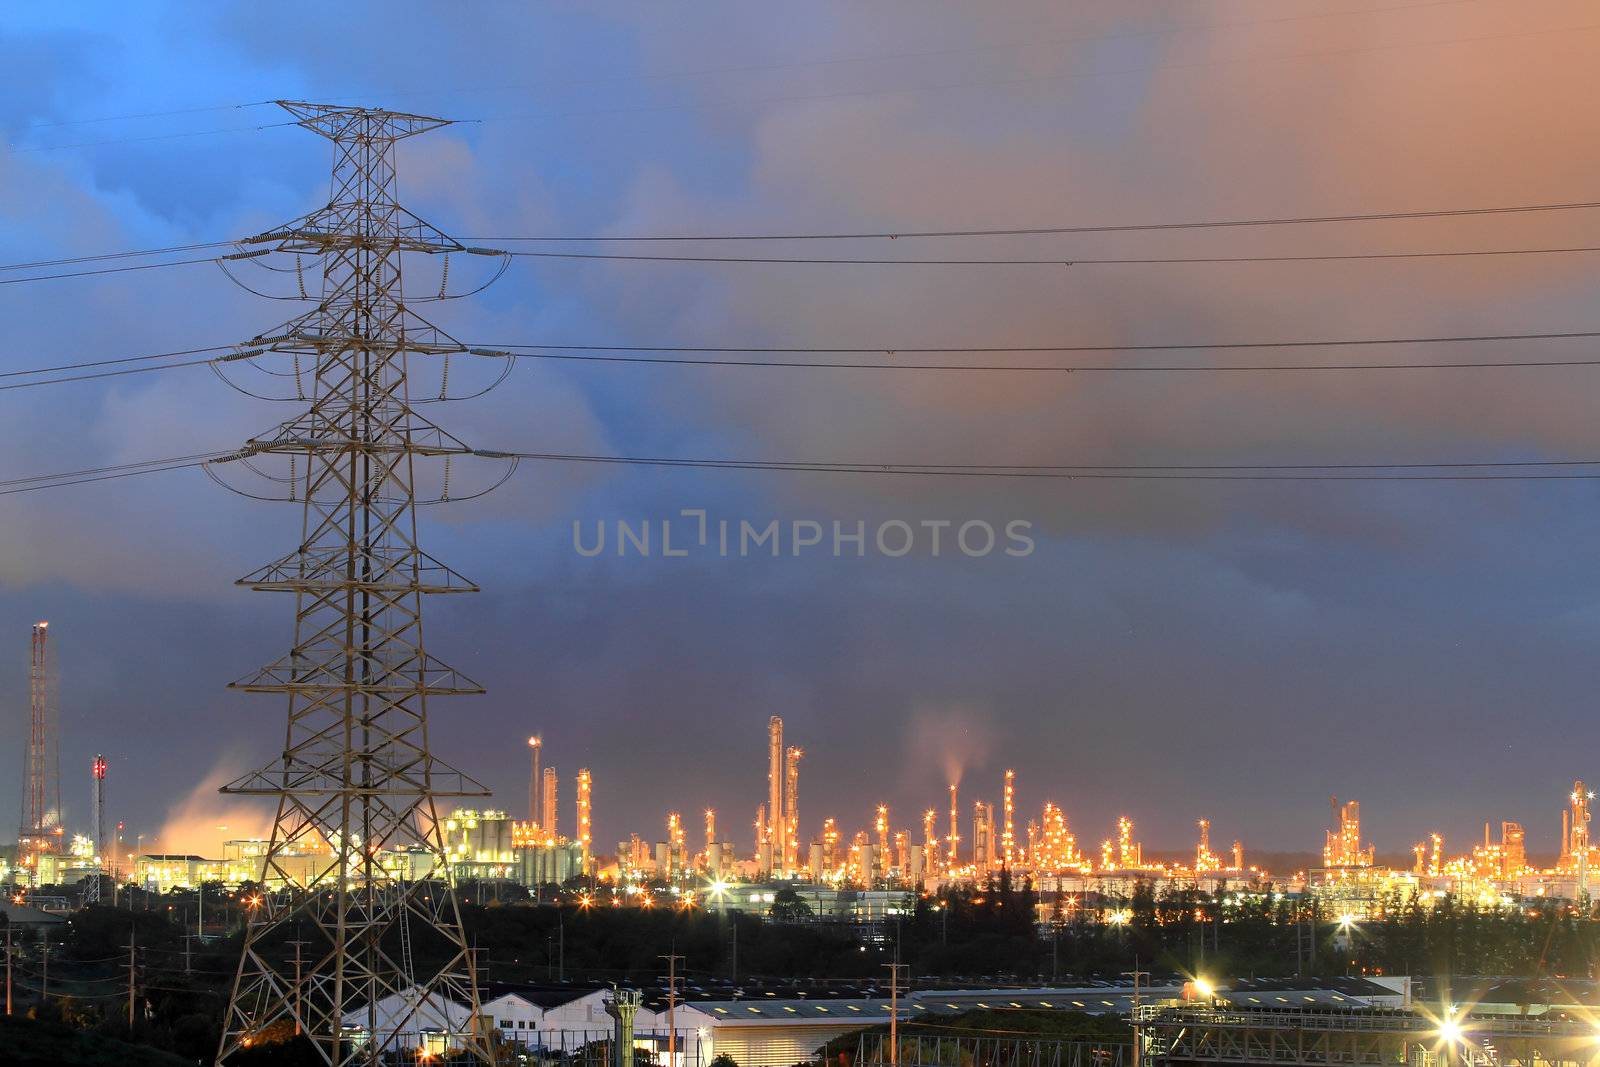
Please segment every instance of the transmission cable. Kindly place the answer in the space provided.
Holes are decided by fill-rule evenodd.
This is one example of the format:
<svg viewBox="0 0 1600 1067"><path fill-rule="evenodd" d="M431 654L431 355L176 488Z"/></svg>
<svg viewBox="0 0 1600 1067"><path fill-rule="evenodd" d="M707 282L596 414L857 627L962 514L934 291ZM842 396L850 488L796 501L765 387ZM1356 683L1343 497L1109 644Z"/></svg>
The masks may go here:
<svg viewBox="0 0 1600 1067"><path fill-rule="evenodd" d="M1446 334L1421 338L1322 338L1293 341L1185 341L1160 344L1025 344L1021 346L961 346L939 347L898 346L867 347L701 346L671 346L667 344L492 344L500 349L544 349L562 352L750 352L779 355L807 352L831 355L913 352L920 354L954 354L958 352L1019 352L1176 352L1207 349L1304 349L1308 347L1383 346L1390 344L1462 344L1474 341L1563 341L1567 339L1600 338L1600 330L1573 330L1554 333L1512 333Z"/></svg>
<svg viewBox="0 0 1600 1067"><path fill-rule="evenodd" d="M534 251L497 253L504 257L580 261L651 262L720 265L951 266L1029 266L1074 267L1129 265L1210 265L1271 263L1408 260L1600 253L1600 246L1551 247L1393 252L1220 256L999 258L890 258L668 255ZM159 262L0 279L0 285L89 276L212 262L222 264L225 256L164 260ZM0 271L35 269L42 266L67 265L228 246L235 242L211 242L143 252L124 252L0 266ZM480 291L499 277L498 273L473 292Z"/></svg>
<svg viewBox="0 0 1600 1067"><path fill-rule="evenodd" d="M247 103L193 107L143 112L29 123L23 129L37 129L149 118L243 109L273 104L276 101L267 100Z"/></svg>
<svg viewBox="0 0 1600 1067"><path fill-rule="evenodd" d="M1596 338L1600 330L1545 333L1384 338L1088 346L962 346L922 348L619 346L593 345L504 345L463 349L462 354L494 358L531 359L591 363L788 369L1008 373L1248 373L1548 368L1600 366L1600 358L1408 362L1261 364L999 364L702 358L647 353L766 354L995 354L1123 352L1434 344ZM268 348L225 345L0 372L0 379L21 377L34 380L0 384L2 391L254 359L274 351ZM65 371L91 370L104 367L119 368L86 374L60 374ZM181 358L219 352L227 354L196 359ZM152 363L147 366L123 366L135 363Z"/></svg>
<svg viewBox="0 0 1600 1067"><path fill-rule="evenodd" d="M469 237L460 240L477 242L580 243L776 241L996 237L1255 227L1589 210L1600 207L1600 201L1579 201L1478 208L1442 209L1402 212L1069 226L901 231L815 232L716 234L552 235ZM1600 246L1572 246L1526 249L1493 249L1376 253L1163 257L1073 257L921 260L836 258L606 255L594 253L521 252L510 255L535 258L628 259L698 262L885 264L924 263L935 265L1084 265L1314 261L1356 259L1384 259L1587 253L1600 251ZM215 241L0 265L0 272L229 246L237 241Z"/></svg>
<svg viewBox="0 0 1600 1067"><path fill-rule="evenodd" d="M225 247L235 245L235 241L213 241L147 249L85 255L70 257L0 265L0 271L28 269L76 264L104 260L139 257L197 250L207 248Z"/></svg>
<svg viewBox="0 0 1600 1067"><path fill-rule="evenodd" d="M94 147L109 145L187 138L239 132L254 132L269 129L298 125L298 121L286 121L250 126L240 126L152 135L115 138L94 141L59 144L22 146L13 144L7 146L11 152L32 152Z"/></svg>
<svg viewBox="0 0 1600 1067"><path fill-rule="evenodd" d="M1003 465L816 462L591 455L475 449L472 453L484 458L569 463L727 470L801 472L887 476L1075 480L1238 481L1474 481L1600 480L1600 472L1524 474L1519 468L1563 468L1600 466L1600 461L1532 461L1500 463L1301 465ZM1469 470L1477 473L1426 473L1436 469ZM1375 471L1424 471L1425 473L1371 473ZM1516 468L1512 473L1483 473ZM1359 471L1353 474L1331 472Z"/></svg>
<svg viewBox="0 0 1600 1067"><path fill-rule="evenodd" d="M171 358L214 352L229 351L236 349L235 345L219 345L143 355L102 359L22 370L0 372L0 378L5 378L40 374Z"/></svg>
<svg viewBox="0 0 1600 1067"><path fill-rule="evenodd" d="M545 259L720 264L761 264L909 266L1020 266L1199 265L1266 263L1363 261L1593 253L1600 252L1600 246L1368 253L1220 256L1144 257L968 258L896 259L762 256L756 257L586 253L580 252L508 252L509 257Z"/></svg>
<svg viewBox="0 0 1600 1067"><path fill-rule="evenodd" d="M220 257L199 257L150 263L65 272L52 274L0 279L0 285L8 285L40 281L145 270L184 265L217 262Z"/></svg>
<svg viewBox="0 0 1600 1067"><path fill-rule="evenodd" d="M895 231L888 230L847 232L767 232L722 234L544 235L520 236L467 237L460 240L480 242L650 242L846 240L880 239L994 237L1188 230L1404 220L1575 211L1600 208L1600 201L1571 201L1488 207L1321 215L1165 222L970 229Z"/></svg>
<svg viewBox="0 0 1600 1067"><path fill-rule="evenodd" d="M132 367L86 374L19 382L0 385L0 391L20 390L42 386L126 376L187 367L213 365L219 362L219 358L202 358L152 366Z"/></svg>
<svg viewBox="0 0 1600 1067"><path fill-rule="evenodd" d="M1017 365L770 360L705 359L639 356L590 356L552 352L521 352L514 357L584 363L666 365L819 370L862 370L991 373L1239 373L1502 369L1600 366L1600 359L1459 361L1451 362L1258 364L1072 365L1031 364Z"/></svg>
<svg viewBox="0 0 1600 1067"><path fill-rule="evenodd" d="M85 483L105 481L197 466L233 454L230 450L214 451L43 475L37 475L0 481L0 496Z"/></svg>

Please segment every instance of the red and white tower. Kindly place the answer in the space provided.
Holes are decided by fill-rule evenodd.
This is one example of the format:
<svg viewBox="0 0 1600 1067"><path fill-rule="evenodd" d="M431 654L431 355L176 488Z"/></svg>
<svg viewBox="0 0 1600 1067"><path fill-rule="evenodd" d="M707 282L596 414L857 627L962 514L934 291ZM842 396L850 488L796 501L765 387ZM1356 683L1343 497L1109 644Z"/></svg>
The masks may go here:
<svg viewBox="0 0 1600 1067"><path fill-rule="evenodd" d="M529 789L529 821L536 829L542 826L540 805L542 782L540 762L542 743L540 736L530 736L528 742L531 752L532 765Z"/></svg>
<svg viewBox="0 0 1600 1067"><path fill-rule="evenodd" d="M24 771L25 788L19 835L19 862L33 867L38 853L58 850L61 843L60 825L59 756L54 736L47 621L40 621L31 630L29 683L30 697L30 728Z"/></svg>
<svg viewBox="0 0 1600 1067"><path fill-rule="evenodd" d="M92 828L96 869L84 882L84 904L101 902L101 872L111 872L111 866L106 857L106 845L104 815L104 788L108 762L103 755L96 755L91 763L92 781Z"/></svg>
<svg viewBox="0 0 1600 1067"><path fill-rule="evenodd" d="M106 849L104 815L104 789L107 770L107 759L102 755L96 755L92 763L93 790L92 797L92 820L95 854L97 858L104 856Z"/></svg>

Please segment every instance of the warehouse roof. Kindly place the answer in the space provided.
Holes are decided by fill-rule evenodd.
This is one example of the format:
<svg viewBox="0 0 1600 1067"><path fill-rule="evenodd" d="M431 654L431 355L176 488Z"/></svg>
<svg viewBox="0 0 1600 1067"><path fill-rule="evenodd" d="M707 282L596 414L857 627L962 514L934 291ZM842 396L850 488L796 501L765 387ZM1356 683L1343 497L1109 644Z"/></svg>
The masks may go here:
<svg viewBox="0 0 1600 1067"><path fill-rule="evenodd" d="M809 999L742 999L733 1000L702 1000L683 1005L710 1015L720 1023L757 1022L779 1023L820 1022L848 1025L866 1025L887 1022L892 1014L889 998ZM901 1018L911 1015L912 1005L901 1004Z"/></svg>
<svg viewBox="0 0 1600 1067"><path fill-rule="evenodd" d="M592 985L575 986L569 985L528 985L496 982L489 985L483 997L486 1002L508 995L514 995L533 1005L545 1010L559 1007L601 991L603 987Z"/></svg>
<svg viewBox="0 0 1600 1067"><path fill-rule="evenodd" d="M909 999L917 1005L935 1011L1000 1010L1015 1009L1078 1011L1093 1014L1130 1013L1135 993L1131 984L1097 984L1063 987L922 990L910 994ZM1138 996L1144 1001L1176 996L1182 991L1179 985L1142 986Z"/></svg>

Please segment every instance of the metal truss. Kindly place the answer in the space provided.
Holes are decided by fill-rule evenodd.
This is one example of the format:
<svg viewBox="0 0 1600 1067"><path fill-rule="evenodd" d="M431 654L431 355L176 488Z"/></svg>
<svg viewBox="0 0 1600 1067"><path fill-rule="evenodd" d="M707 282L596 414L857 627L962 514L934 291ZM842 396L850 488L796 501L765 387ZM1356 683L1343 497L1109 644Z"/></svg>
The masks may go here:
<svg viewBox="0 0 1600 1067"><path fill-rule="evenodd" d="M276 798L276 816L264 866L266 883L290 887L268 893L249 924L216 1062L225 1064L240 1050L302 1034L329 1065L376 1064L417 1056L414 1037L453 1004L469 1007L470 1016L431 1062L492 1063L487 1033L480 1028L478 988L441 837L437 797L488 795L483 786L435 758L430 748L426 708L429 697L481 692L479 685L425 651L422 624L422 594L477 591L474 585L418 548L414 467L420 458L466 455L471 450L413 410L407 383L407 356L459 353L465 348L404 307L402 256L463 251L463 247L396 203L396 142L446 124L444 120L373 109L283 102L298 123L334 143L332 195L327 206L250 240L267 250L320 256L324 282L315 309L255 342L316 367L308 411L248 443L244 455L287 457L304 518L299 548L239 581L249 588L295 595L295 638L290 652L232 687L288 697L287 733L280 758L223 788L226 793ZM310 947L291 956L283 946L293 938Z"/></svg>
<svg viewBox="0 0 1600 1067"><path fill-rule="evenodd" d="M1483 1014L1462 1017L1450 1038L1441 1037L1438 1021L1412 1011L1360 1011L1324 1012L1232 1011L1202 1008L1150 1006L1139 1011L1143 1051L1141 1067L1162 1067L1179 1064L1267 1064L1306 1067L1568 1067L1595 1063L1600 1054L1591 1025L1574 1021Z"/></svg>

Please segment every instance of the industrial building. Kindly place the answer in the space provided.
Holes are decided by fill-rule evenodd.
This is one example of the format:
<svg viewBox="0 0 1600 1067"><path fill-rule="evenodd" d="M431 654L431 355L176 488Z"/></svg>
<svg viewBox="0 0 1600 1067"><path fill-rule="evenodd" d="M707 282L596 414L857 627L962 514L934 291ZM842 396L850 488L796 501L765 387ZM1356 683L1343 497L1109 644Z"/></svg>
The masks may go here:
<svg viewBox="0 0 1600 1067"><path fill-rule="evenodd" d="M791 987L780 990L687 990L671 1006L662 990L647 992L634 1018L634 1043L644 1062L664 1067L703 1067L718 1056L730 1056L742 1067L787 1067L810 1058L828 1042L865 1028L888 1024L897 1005L883 989L850 990L846 996L814 997ZM604 1006L614 991L596 987L495 985L483 1001L482 1016L502 1040L540 1053L565 1055L612 1038L614 1025ZM918 990L898 998L898 1018L902 1022L977 1008L1023 1008L1103 1014L1131 1014L1136 998L1132 985L1095 984L1045 989ZM464 1033L471 1022L466 1007L438 1003L419 1015L410 1038L414 1047L438 1053L450 1045L450 1033ZM379 1001L379 1031L412 1008L404 994ZM1159 985L1139 991L1138 998L1175 998L1182 992L1178 985ZM366 1032L366 1010L347 1015L347 1033ZM675 1049L677 1062L666 1062L669 1048Z"/></svg>
<svg viewBox="0 0 1600 1067"><path fill-rule="evenodd" d="M566 882L582 873L581 843L563 838L549 839L530 834L525 824L511 820L505 812L458 809L445 822L446 861L454 878L511 881L526 886ZM273 888L290 881L303 886L328 876L335 858L332 847L313 839L279 849L269 872L266 859L271 843L263 839L238 839L225 842L220 860L191 854L152 853L134 856L132 881L145 889L160 892L192 888L202 881L234 885L260 881ZM438 858L426 848L412 847L380 853L380 864L395 877L414 881L438 876ZM71 884L97 868L91 861L48 853L39 855L39 870L54 876L57 883Z"/></svg>
<svg viewBox="0 0 1600 1067"><path fill-rule="evenodd" d="M1407 1004L1396 1006L1383 996L1341 995L1337 1001L1324 995L1304 1004L1310 992L1222 991L1191 989L1185 1000L1145 1004L1135 1015L1141 1035L1143 1067L1198 1064L1310 1067L1459 1064L1463 1067L1565 1067L1592 1064L1595 1057L1595 1026L1588 1015L1574 1017L1547 1004L1535 1012L1527 1002L1516 1004L1475 999L1465 989L1438 1000L1406 982Z"/></svg>

